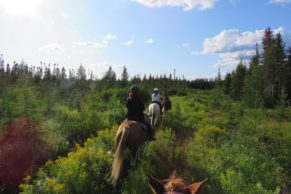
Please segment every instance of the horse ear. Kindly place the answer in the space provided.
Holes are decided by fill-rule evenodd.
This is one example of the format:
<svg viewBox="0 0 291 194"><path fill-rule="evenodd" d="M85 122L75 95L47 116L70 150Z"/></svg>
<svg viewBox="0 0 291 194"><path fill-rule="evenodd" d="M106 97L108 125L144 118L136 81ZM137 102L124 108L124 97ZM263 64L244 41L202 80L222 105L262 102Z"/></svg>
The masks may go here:
<svg viewBox="0 0 291 194"><path fill-rule="evenodd" d="M148 176L148 180L151 188L154 193L157 194L162 194L164 191L164 186L162 182L155 178L150 175L146 175Z"/></svg>
<svg viewBox="0 0 291 194"><path fill-rule="evenodd" d="M202 180L204 181L194 183L188 186L188 190L189 190L191 194L197 194L201 189L204 184L207 180L206 178L205 180Z"/></svg>

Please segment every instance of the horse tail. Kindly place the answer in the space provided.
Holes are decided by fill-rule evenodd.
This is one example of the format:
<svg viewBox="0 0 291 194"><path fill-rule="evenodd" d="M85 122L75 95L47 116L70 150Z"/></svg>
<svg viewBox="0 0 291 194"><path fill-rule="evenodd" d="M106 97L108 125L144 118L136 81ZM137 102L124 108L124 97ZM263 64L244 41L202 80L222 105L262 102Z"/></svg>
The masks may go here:
<svg viewBox="0 0 291 194"><path fill-rule="evenodd" d="M121 169L123 162L123 152L126 147L126 145L128 138L129 134L129 130L126 128L124 128L122 134L122 135L118 144L117 148L115 152L115 155L113 160L111 173L110 177L110 181L113 185L115 187L117 180L118 180Z"/></svg>

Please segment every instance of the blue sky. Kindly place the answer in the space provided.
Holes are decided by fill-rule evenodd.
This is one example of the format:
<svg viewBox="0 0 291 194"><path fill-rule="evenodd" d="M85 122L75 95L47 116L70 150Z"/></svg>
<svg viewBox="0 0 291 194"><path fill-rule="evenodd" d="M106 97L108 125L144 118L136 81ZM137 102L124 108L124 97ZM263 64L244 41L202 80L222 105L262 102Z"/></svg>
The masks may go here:
<svg viewBox="0 0 291 194"><path fill-rule="evenodd" d="M0 0L0 51L3 55L6 63L10 63L14 60L18 61L22 59L30 65L39 65L41 60L47 63L57 63L61 66L75 69L81 64L93 71L96 76L101 78L110 64L119 76L123 66L127 67L130 74L152 75L173 73L174 68L178 76L183 76L189 79L202 78L211 78L216 76L219 66L223 74L235 68L241 58L248 59L253 53L256 42L260 43L265 28L270 27L276 32L282 33L287 46L291 46L291 24L290 20L291 6L291 0L81 0Z"/></svg>

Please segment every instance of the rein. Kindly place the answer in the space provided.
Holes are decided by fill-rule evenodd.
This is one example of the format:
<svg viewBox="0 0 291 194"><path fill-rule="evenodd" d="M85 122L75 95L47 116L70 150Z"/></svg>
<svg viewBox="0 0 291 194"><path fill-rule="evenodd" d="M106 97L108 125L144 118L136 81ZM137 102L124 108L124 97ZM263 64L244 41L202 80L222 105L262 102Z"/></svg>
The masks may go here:
<svg viewBox="0 0 291 194"><path fill-rule="evenodd" d="M181 192L170 191L162 193L165 194L185 194Z"/></svg>

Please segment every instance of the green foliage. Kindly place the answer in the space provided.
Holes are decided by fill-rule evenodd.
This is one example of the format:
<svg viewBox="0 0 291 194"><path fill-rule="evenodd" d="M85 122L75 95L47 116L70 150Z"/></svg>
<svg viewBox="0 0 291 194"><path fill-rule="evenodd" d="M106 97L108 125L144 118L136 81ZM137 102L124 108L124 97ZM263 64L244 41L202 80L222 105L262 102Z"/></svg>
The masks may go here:
<svg viewBox="0 0 291 194"><path fill-rule="evenodd" d="M150 174L160 179L166 179L175 169L178 175L182 175L186 182L190 183L208 178L205 188L208 193L222 194L249 193L260 194L278 193L282 184L290 185L290 164L291 158L289 150L291 140L290 121L280 117L278 110L264 110L246 109L239 103L233 102L219 91L215 90L208 92L195 91L185 96L170 97L173 102L173 109L163 116L160 127L157 132L157 141L146 144L146 152L142 154L141 159L136 167L129 167L130 155L126 155L124 164L125 171L119 182L119 186L115 192L104 179L110 168L113 156L112 151L115 130L98 130L98 135L87 140L83 147L78 146L65 157L60 158L53 162L49 162L32 178L27 178L26 183L21 186L23 193L116 193L129 194L133 193L146 194L150 192L146 175ZM71 134L69 128L80 129L76 134L83 134L82 128L88 131L95 126L100 127L108 126L113 129L118 127L112 124L117 122L119 115L123 114L124 109L120 99L128 90L112 90L108 102L102 101L102 94L86 96L86 105L82 107L83 112L63 106L56 109L59 121L52 119L42 125L53 134L57 132ZM97 112L91 119L86 112L93 113L92 108L98 110L102 110L101 115ZM60 135L61 137L54 139L61 147L62 137L67 140L66 136ZM53 142L54 136L48 135L48 140ZM286 113L291 112L286 107Z"/></svg>
<svg viewBox="0 0 291 194"><path fill-rule="evenodd" d="M54 162L50 161L37 173L35 178L27 177L25 181L27 182L20 186L23 194L46 193L65 193L69 194L76 193L111 193L112 188L105 180L105 176L109 171L112 160L111 147L114 134L109 130L99 131L98 137L88 139L83 147L76 145L75 151L68 153L68 157L61 157Z"/></svg>

